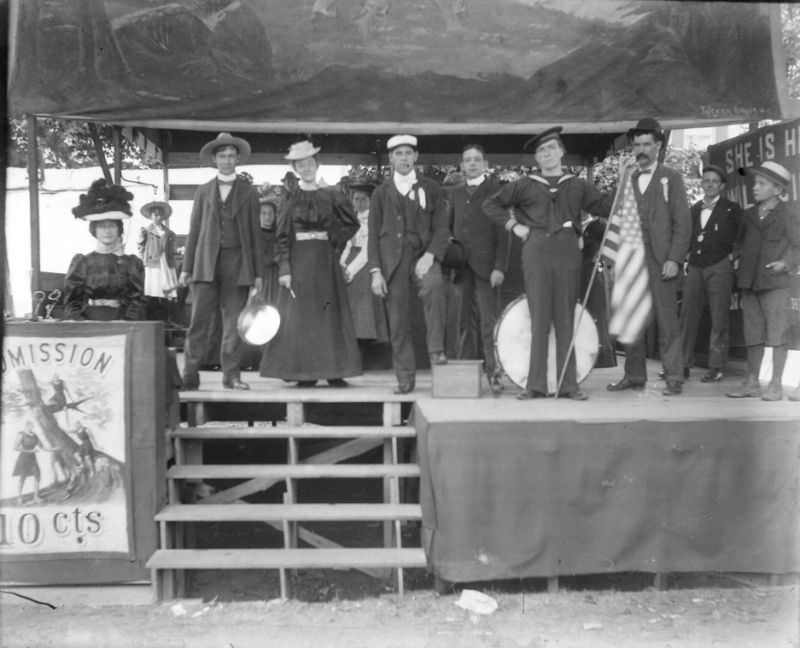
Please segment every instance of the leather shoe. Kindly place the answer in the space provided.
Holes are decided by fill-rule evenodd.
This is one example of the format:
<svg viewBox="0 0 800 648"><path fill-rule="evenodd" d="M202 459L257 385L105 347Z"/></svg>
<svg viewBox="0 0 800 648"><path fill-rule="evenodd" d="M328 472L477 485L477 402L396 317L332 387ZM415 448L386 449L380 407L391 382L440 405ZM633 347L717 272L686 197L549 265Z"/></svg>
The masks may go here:
<svg viewBox="0 0 800 648"><path fill-rule="evenodd" d="M333 379L326 379L329 387L339 388L343 388L351 386L345 379L341 378L335 378Z"/></svg>
<svg viewBox="0 0 800 648"><path fill-rule="evenodd" d="M682 383L676 381L668 380L665 388L661 393L666 396L671 396L678 395L682 394Z"/></svg>
<svg viewBox="0 0 800 648"><path fill-rule="evenodd" d="M430 361L431 365L442 365L447 364L448 360L446 354L443 352L435 352L430 354Z"/></svg>
<svg viewBox="0 0 800 648"><path fill-rule="evenodd" d="M710 368L706 374L700 380L705 383L714 382L719 382L723 377L723 373L721 369Z"/></svg>
<svg viewBox="0 0 800 648"><path fill-rule="evenodd" d="M297 382L297 387L302 388L310 388L315 386L317 382L316 380L301 380Z"/></svg>
<svg viewBox="0 0 800 648"><path fill-rule="evenodd" d="M525 390L516 396L516 400L529 400L533 399L546 398L546 394L537 391Z"/></svg>
<svg viewBox="0 0 800 648"><path fill-rule="evenodd" d="M762 396L762 391L758 382L746 380L738 387L726 393L726 396L732 398L746 398L750 397L759 398Z"/></svg>
<svg viewBox="0 0 800 648"><path fill-rule="evenodd" d="M495 375L488 376L488 381L490 389L493 395L499 395L503 391L504 387L499 376Z"/></svg>
<svg viewBox="0 0 800 648"><path fill-rule="evenodd" d="M771 382L766 389L762 393L761 399L765 401L779 401L783 399L783 390L781 384Z"/></svg>
<svg viewBox="0 0 800 648"><path fill-rule="evenodd" d="M249 385L238 378L234 378L229 380L223 381L223 387L228 389L241 390L243 391L251 389Z"/></svg>
<svg viewBox="0 0 800 648"><path fill-rule="evenodd" d="M394 394L407 394L413 391L415 387L415 381L412 379L408 381L400 381L394 391Z"/></svg>
<svg viewBox="0 0 800 648"><path fill-rule="evenodd" d="M628 390L628 389L632 390L641 391L645 389L645 384L631 381L628 377L623 377L620 381L613 383L607 385L606 390L612 392Z"/></svg>
<svg viewBox="0 0 800 648"><path fill-rule="evenodd" d="M791 392L787 395L787 399L791 401L796 401L794 402L800 401L800 387L795 388L792 392Z"/></svg>

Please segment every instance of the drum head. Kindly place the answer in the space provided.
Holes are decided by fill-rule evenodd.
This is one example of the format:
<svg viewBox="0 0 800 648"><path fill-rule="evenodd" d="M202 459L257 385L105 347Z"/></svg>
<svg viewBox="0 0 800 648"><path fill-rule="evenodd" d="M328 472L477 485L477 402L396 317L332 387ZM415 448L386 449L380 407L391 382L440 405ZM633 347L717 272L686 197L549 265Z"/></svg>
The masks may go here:
<svg viewBox="0 0 800 648"><path fill-rule="evenodd" d="M263 303L259 304L251 303L246 306L239 315L237 322L237 328L240 336L246 343L256 346L264 345L276 335L280 326L280 314L274 306Z"/></svg>
<svg viewBox="0 0 800 648"><path fill-rule="evenodd" d="M531 330L530 312L525 294L521 295L508 304L498 320L494 331L495 353L498 364L513 383L524 389L526 385L530 364ZM576 370L578 383L582 382L589 374L597 358L599 346L599 337L592 317L588 310L584 311L579 323L580 305L576 304L575 319L577 327L574 352L576 360ZM555 393L560 367L556 368L555 347L555 330L551 328L548 347L548 392Z"/></svg>

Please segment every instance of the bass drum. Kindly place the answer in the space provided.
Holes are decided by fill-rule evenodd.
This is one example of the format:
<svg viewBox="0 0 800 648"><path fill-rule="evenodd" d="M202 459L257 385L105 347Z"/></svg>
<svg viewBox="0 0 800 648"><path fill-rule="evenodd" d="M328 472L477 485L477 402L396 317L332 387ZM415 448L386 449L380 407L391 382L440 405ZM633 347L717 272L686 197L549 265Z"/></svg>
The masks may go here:
<svg viewBox="0 0 800 648"><path fill-rule="evenodd" d="M498 365L515 385L525 389L530 365L531 329L531 320L526 295L521 295L508 304L495 325L494 333L495 353ZM591 314L586 310L578 323L581 307L576 303L575 314L575 321L578 325L574 348L577 378L579 384L586 378L594 366L599 351L599 336ZM547 371L548 377L548 393L555 393L560 367L556 368L555 331L551 326L549 338Z"/></svg>

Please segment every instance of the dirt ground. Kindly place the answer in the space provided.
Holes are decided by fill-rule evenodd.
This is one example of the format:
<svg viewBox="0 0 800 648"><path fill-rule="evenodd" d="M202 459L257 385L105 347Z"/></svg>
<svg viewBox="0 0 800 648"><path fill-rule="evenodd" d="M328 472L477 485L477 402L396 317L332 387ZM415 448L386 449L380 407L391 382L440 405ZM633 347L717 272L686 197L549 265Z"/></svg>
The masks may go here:
<svg viewBox="0 0 800 648"><path fill-rule="evenodd" d="M186 599L154 605L116 606L64 606L53 609L4 593L0 595L2 622L0 644L5 648L151 648L321 648L584 648L656 646L664 648L798 648L798 585L767 586L728 583L724 586L663 590L564 590L554 593L527 588L480 589L498 602L497 611L487 615L475 614L456 605L461 591L440 595L431 589L407 591L402 599L394 593L340 600L334 587L331 600L313 603L296 600L233 601Z"/></svg>

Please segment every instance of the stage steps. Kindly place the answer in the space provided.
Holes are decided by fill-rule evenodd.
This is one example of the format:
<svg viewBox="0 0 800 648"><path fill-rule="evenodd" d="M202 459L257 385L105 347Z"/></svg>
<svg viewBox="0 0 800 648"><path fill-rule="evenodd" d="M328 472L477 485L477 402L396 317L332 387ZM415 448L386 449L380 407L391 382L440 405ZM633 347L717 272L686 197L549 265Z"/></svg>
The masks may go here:
<svg viewBox="0 0 800 648"><path fill-rule="evenodd" d="M159 527L160 547L149 560L156 601L185 595L185 571L201 569L278 569L281 597L290 598L290 569L356 569L385 580L394 572L398 593L404 593L404 569L427 567L423 548L402 546L402 524L420 524L422 516L419 502L401 502L401 480L419 480L419 466L413 461L400 462L401 443L412 444L416 435L414 428L401 423L402 399L382 400L382 425L313 425L305 423L305 404L321 402L315 393L313 398L299 390L298 395L286 394L287 423L254 425L216 423L209 426L195 424L203 419L203 391L181 393L181 400L198 410L189 416L194 425L174 428L170 433L175 464L166 471L168 502L154 517ZM202 523L261 522L281 531L283 548L197 548L193 538L193 524ZM298 480L322 478L343 479L379 479L383 484L383 501L307 503L297 501ZM285 463L209 464L203 462L203 444L207 442L251 440L256 439L276 439L286 441ZM309 522L383 523L383 546L344 547L300 525ZM285 482L284 503L252 504L242 499ZM326 440L325 449L300 460L299 443ZM245 480L216 492L196 487L206 480ZM383 463L340 463L381 448ZM226 392L234 400L253 403L253 393ZM219 402L220 394L208 391L212 402ZM301 541L311 548L300 548Z"/></svg>

